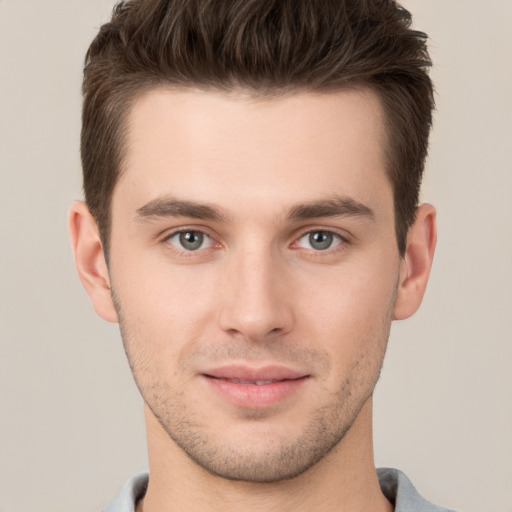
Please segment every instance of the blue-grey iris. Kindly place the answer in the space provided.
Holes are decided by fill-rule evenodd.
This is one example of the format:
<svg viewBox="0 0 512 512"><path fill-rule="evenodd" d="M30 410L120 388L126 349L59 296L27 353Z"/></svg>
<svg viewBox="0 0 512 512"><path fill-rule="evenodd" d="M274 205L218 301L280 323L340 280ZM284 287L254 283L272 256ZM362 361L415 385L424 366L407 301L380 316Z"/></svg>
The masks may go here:
<svg viewBox="0 0 512 512"><path fill-rule="evenodd" d="M333 241L333 234L329 232L323 231L316 231L309 234L309 242L312 248L319 250L326 250L332 245Z"/></svg>
<svg viewBox="0 0 512 512"><path fill-rule="evenodd" d="M202 246L204 239L203 233L195 231L188 231L180 233L179 237L179 241L182 247L188 250L193 251L198 249Z"/></svg>

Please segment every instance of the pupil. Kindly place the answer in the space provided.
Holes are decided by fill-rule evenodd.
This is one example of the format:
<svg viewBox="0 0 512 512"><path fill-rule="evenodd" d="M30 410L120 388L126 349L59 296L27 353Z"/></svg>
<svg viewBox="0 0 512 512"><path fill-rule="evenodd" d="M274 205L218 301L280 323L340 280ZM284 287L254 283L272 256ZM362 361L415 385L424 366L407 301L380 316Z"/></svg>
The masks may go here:
<svg viewBox="0 0 512 512"><path fill-rule="evenodd" d="M327 249L331 246L333 237L331 233L319 231L319 232L310 233L309 240L312 247L318 250L323 250Z"/></svg>
<svg viewBox="0 0 512 512"><path fill-rule="evenodd" d="M203 240L203 234L196 232L185 232L180 234L180 242L183 247L189 250L195 250L201 247Z"/></svg>

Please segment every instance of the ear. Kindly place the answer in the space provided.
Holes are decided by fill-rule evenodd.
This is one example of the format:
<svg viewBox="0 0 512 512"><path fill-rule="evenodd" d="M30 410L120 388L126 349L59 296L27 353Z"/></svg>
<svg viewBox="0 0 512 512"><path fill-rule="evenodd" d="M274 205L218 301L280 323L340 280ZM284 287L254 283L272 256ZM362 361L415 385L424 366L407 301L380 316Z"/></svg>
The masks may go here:
<svg viewBox="0 0 512 512"><path fill-rule="evenodd" d="M400 267L400 279L394 311L394 319L399 320L407 318L414 314L420 306L427 284L433 259L437 239L436 220L436 212L433 206L429 204L423 204L417 209L416 219L409 229L405 253L401 260Z"/></svg>
<svg viewBox="0 0 512 512"><path fill-rule="evenodd" d="M117 322L118 318L113 301L108 270L104 255L103 247L97 224L86 205L81 201L75 201L69 210L68 223L69 233L76 266L81 282L90 298L97 315L110 322Z"/></svg>

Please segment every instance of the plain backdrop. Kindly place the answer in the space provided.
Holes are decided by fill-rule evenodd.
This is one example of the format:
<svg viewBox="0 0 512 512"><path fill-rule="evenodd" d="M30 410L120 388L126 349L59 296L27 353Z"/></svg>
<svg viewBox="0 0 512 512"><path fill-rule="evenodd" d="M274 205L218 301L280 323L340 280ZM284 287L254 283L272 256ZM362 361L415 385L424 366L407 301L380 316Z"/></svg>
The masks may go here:
<svg viewBox="0 0 512 512"><path fill-rule="evenodd" d="M113 6L112 0L0 0L0 389L0 512L82 512L98 510L116 495L126 478L147 466L141 402L128 370L116 325L108 324L96 317L76 276L66 232L66 212L72 200L81 197L79 149L81 71L85 49ZM408 474L422 494L434 502L466 512L512 512L512 14L512 0L406 0L405 5L415 14L415 26L430 33L438 107L422 197L438 206L439 240L431 281L421 310L412 319L394 325L382 378L376 391L375 436L377 466L396 466Z"/></svg>

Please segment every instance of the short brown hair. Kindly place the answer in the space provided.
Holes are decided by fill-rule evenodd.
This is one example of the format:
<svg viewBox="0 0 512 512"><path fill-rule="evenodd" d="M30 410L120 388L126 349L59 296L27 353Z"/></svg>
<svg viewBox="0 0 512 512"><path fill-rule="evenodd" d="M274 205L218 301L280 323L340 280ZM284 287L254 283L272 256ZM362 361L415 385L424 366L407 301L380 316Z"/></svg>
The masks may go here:
<svg viewBox="0 0 512 512"><path fill-rule="evenodd" d="M303 91L336 91L351 86L367 86L378 94L385 112L387 139L387 170L394 194L396 234L399 251L404 253L408 228L414 220L434 109L433 87L427 72L431 64L427 50L425 33L411 29L411 14L393 0L125 0L115 7L110 22L103 25L87 52L84 71L81 151L86 201L98 224L106 253L110 234L110 205L113 191L122 166L126 119L134 100L146 91L163 86L228 90L242 87L257 94L273 95Z"/></svg>

